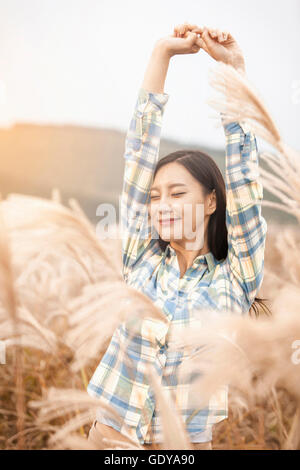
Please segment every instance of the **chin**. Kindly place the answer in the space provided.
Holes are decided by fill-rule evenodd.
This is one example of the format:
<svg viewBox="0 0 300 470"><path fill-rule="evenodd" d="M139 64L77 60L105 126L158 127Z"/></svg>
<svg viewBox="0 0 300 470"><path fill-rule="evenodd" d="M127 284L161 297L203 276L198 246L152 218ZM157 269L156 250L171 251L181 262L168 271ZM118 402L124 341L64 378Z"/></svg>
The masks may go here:
<svg viewBox="0 0 300 470"><path fill-rule="evenodd" d="M171 239L171 235L169 235L166 233L160 230L157 230L157 234L158 233L160 238L165 241L169 241Z"/></svg>
<svg viewBox="0 0 300 470"><path fill-rule="evenodd" d="M175 240L182 240L182 231L181 227L167 227L155 226L155 229L159 236L162 240L167 242Z"/></svg>
<svg viewBox="0 0 300 470"><path fill-rule="evenodd" d="M177 238L171 233L172 234L164 233L162 230L159 234L160 238L164 241L168 242L173 241L179 241L181 240Z"/></svg>

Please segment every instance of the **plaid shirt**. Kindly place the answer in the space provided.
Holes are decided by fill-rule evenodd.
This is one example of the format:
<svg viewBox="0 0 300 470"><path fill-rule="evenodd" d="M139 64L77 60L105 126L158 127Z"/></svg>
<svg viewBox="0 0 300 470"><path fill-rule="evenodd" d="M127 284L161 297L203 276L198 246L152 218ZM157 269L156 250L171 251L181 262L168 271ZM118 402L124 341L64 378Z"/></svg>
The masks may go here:
<svg viewBox="0 0 300 470"><path fill-rule="evenodd" d="M258 171L258 154L255 136L242 124L235 122L225 125L222 117L226 140L226 163L225 178L227 202L226 207L226 224L228 232L228 256L222 260L216 260L212 252L195 257L192 265L181 278L176 252L169 244L162 253L157 238L149 235L148 205L153 175L158 160L163 111L170 96L166 93L152 93L140 88L132 119L127 134L125 150L125 169L121 205L123 275L126 282L151 298L155 305L162 309L168 319L166 323L144 319L139 333L129 340L125 350L131 359L131 370L126 366L119 346L128 339L129 331L124 321L115 331L107 350L89 382L87 390L90 395L99 398L113 407L141 444L162 441L160 417L155 405L155 396L147 377L145 366L150 360L161 378L161 383L170 390L187 429L191 442L211 441L212 425L228 417L228 386L221 387L211 398L207 407L198 409L190 405L187 385L178 380L178 367L185 356L185 352L168 349L168 337L174 328L184 328L196 320L193 314L197 309L208 308L240 314L248 312L263 281L264 253L267 224L261 213L261 201L263 197L263 188L257 177L257 171L253 172L253 164ZM112 419L107 417L99 411L98 419L122 432L124 430Z"/></svg>

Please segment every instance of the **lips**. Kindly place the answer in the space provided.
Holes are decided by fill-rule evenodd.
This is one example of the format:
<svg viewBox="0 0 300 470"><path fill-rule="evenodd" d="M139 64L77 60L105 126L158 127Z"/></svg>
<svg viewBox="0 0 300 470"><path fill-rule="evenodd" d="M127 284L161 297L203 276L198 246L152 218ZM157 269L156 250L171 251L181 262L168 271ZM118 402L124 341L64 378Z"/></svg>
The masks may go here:
<svg viewBox="0 0 300 470"><path fill-rule="evenodd" d="M181 220L178 218L169 218L167 219L159 219L159 223L162 225L169 225L173 223L178 220Z"/></svg>

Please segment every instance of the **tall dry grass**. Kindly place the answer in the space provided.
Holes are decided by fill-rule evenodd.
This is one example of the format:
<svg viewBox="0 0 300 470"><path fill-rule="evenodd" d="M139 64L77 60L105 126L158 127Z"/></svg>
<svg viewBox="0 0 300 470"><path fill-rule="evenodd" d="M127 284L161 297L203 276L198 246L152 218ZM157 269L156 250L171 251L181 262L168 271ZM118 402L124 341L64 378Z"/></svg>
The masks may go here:
<svg viewBox="0 0 300 470"><path fill-rule="evenodd" d="M70 200L70 208L62 206L59 191L55 189L50 200L12 194L1 202L0 251L0 339L6 343L6 365L0 365L0 449L39 449L54 448L87 449L92 447L86 438L97 408L101 407L116 420L120 419L113 409L88 396L86 386L105 350L115 328L120 322L130 320L133 330L147 316L165 322L165 316L146 296L127 285L123 280L121 272L121 240L99 240L92 226L75 200ZM298 308L300 289L300 239L298 227L278 227L268 223L264 280L262 288L263 295L271 299L272 318L236 317L224 312L222 316L204 311L198 312L201 325L171 338L170 348L190 348L191 356L181 364L180 371L182 379L191 378L191 396L197 408L207 403L209 396L224 384L229 384L229 417L214 427L213 449L300 449L299 408L300 365L292 362L293 342L300 339ZM282 141L278 130L261 98L247 79L228 66L219 65L213 74L212 85L221 95L210 103L230 120L241 120L274 147L276 154L261 155L274 173L260 170L263 185L279 198L280 203L262 202L292 213L299 220L300 183L299 156ZM189 449L190 445L184 424L177 412L173 397L161 385L153 370L149 367L149 378L155 392L163 426L164 449ZM109 449L142 448L128 428L128 443L103 440L102 447Z"/></svg>
<svg viewBox="0 0 300 470"><path fill-rule="evenodd" d="M30 401L39 397L44 399L48 389L59 386L80 389L86 403L86 388L91 371L105 350L116 326L130 317L136 326L146 316L166 321L165 317L146 296L127 285L123 280L120 261L121 250L108 251L109 241L105 243L98 240L93 227L85 217L75 201L70 201L73 210L63 207L59 201L59 193L55 191L52 201L12 194L1 204L2 223L1 232L1 271L2 277L0 315L0 339L5 342L8 356L6 365L1 368L2 375L1 392L2 401L1 412L3 416L13 416L13 403L26 389L26 382L34 394L27 393L24 411L18 407L17 418L22 420L21 425L9 420L1 422L1 440L12 446L39 448L40 444L34 444L33 434L39 441L44 428L39 426L42 422L29 407ZM84 427L91 419L88 408L85 419L80 425L82 436L85 432ZM58 426L65 422L58 414ZM18 388L14 382L15 371L18 378ZM47 407L45 403L43 407L43 420ZM79 409L79 403L75 403L72 408ZM65 404L63 409L71 416ZM66 395L72 404L72 396ZM24 387L20 381L23 377Z"/></svg>

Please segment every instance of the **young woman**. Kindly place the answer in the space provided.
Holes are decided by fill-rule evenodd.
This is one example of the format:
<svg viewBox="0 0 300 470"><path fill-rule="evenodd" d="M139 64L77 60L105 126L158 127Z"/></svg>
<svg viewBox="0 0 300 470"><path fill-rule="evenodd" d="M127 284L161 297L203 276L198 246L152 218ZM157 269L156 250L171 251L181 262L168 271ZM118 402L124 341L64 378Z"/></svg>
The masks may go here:
<svg viewBox="0 0 300 470"><path fill-rule="evenodd" d="M89 433L90 441L97 444L100 435L126 441L125 424L132 432L132 436L146 448L154 449L162 439L159 411L155 406L155 396L147 378L146 365L149 361L154 364L162 384L170 390L187 429L193 449L211 449L212 429L214 424L228 417L227 396L228 388L224 387L212 397L207 407L201 410L189 405L187 385L178 381L177 370L184 357L184 352L168 350L168 337L174 327L184 328L195 320L193 312L202 308L246 314L257 300L256 296L263 280L264 253L267 224L261 214L262 186L250 169L250 164L258 166L258 154L255 136L242 123L234 122L225 125L221 115L226 139L226 169L225 182L217 165L211 157L200 151L180 150L158 160L163 112L169 96L163 89L170 60L174 55L196 53L202 48L214 59L232 65L241 73L245 73L245 63L241 50L232 36L228 33L185 23L176 27L173 35L158 40L155 44L138 97L126 139L124 184L122 195L121 217L123 232L123 273L125 281L151 298L155 304L163 310L168 320L167 325L146 319L141 322L140 331L126 345L126 352L131 360L131 368L125 360L119 346L127 342L130 331L125 321L115 330L109 346L88 385L88 393L114 407L124 424L120 425L100 412Z"/></svg>

